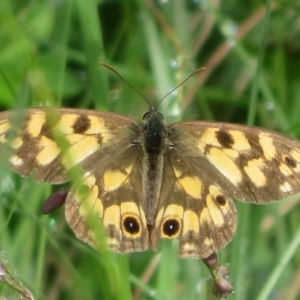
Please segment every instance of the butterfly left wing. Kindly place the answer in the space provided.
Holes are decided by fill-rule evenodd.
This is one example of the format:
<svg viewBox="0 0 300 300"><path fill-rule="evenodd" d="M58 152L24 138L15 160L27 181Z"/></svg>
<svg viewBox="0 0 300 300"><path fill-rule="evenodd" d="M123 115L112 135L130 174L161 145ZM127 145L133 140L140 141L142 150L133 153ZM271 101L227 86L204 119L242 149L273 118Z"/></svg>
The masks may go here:
<svg viewBox="0 0 300 300"><path fill-rule="evenodd" d="M160 192L158 210L155 220L155 225L150 237L152 247L156 249L159 238L177 238L179 241L179 257L206 258L211 254L223 248L232 238L236 230L237 217L235 205L231 196L220 186L215 182L213 177L206 173L205 167L200 171L195 163L200 164L204 162L203 158L197 157L189 157L183 144L181 148L176 146L171 150L167 151L164 158L163 177Z"/></svg>

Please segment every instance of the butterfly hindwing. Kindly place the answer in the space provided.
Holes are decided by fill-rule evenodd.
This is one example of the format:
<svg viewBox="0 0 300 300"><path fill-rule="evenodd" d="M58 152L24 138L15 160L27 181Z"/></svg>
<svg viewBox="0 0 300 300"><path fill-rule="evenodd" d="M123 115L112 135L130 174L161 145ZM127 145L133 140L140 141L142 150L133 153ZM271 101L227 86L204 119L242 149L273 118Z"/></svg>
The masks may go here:
<svg viewBox="0 0 300 300"><path fill-rule="evenodd" d="M178 145L166 153L164 161L163 179L162 181L161 192L159 196L160 200L154 228L151 237L152 246L155 248L159 238L175 238L179 239L179 253L181 257L205 258L210 254L223 248L232 238L236 229L236 211L234 203L229 195L218 186L215 183L212 177L204 172L200 172L192 159L186 156L185 148Z"/></svg>
<svg viewBox="0 0 300 300"><path fill-rule="evenodd" d="M149 238L145 215L145 206L142 200L142 188L141 159L136 147L130 149L124 145L102 163L96 163L95 170L91 173L89 172L84 175L83 185L87 187L87 195L81 196L75 185L71 190L66 201L66 218L70 226L79 238L93 246L96 244L97 230L99 231L102 223L106 231L108 245L114 250L121 253L143 251L147 250ZM95 223L89 224L91 217L94 219Z"/></svg>

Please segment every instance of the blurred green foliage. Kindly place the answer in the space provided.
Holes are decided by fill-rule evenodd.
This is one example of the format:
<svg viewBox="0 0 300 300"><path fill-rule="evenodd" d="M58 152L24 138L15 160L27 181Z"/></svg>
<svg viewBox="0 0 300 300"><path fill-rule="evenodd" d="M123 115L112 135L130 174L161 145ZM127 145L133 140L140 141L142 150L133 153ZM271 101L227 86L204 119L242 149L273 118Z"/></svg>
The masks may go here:
<svg viewBox="0 0 300 300"><path fill-rule="evenodd" d="M48 106L86 108L114 111L139 119L148 108L147 103L136 93L112 73L100 66L98 62L105 62L112 66L153 104L179 83L197 67L206 67L206 70L196 75L162 102L159 108L169 121L199 119L251 124L269 128L300 137L300 30L299 25L300 5L295 1L224 1L186 0L170 1L156 0L134 1L108 0L104 1L60 0L0 0L0 109L4 110L35 106ZM23 179L9 171L5 162L1 161L0 188L0 250L5 252L6 263L16 272L15 276L39 299L195 299L215 299L211 292L212 282L208 273L201 261L177 258L177 242L163 242L158 253L152 251L128 255L97 253L76 239L66 224L62 209L47 217L41 215L39 209L42 202L51 192L49 184L36 184L32 178ZM300 225L300 209L298 196L294 198L263 207L238 203L239 225L236 237L219 255L219 260L231 270L230 280L236 291L228 299L299 299L300 252L296 251ZM0 280L0 293L12 300L16 292Z"/></svg>

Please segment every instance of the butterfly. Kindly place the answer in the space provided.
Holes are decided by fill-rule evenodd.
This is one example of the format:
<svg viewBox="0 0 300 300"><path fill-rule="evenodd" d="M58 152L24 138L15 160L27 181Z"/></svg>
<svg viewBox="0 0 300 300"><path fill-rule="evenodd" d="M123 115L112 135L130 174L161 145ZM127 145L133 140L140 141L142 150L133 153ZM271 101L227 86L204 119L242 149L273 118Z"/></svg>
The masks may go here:
<svg viewBox="0 0 300 300"><path fill-rule="evenodd" d="M70 180L70 174L78 165L82 171L80 184L74 184L66 195L65 212L66 220L78 238L94 247L95 243L95 231L102 226L105 230L108 244L114 251L121 253L144 251L150 248L156 249L161 238L179 239L179 256L205 259L223 248L234 236L237 225L237 215L234 198L248 203L264 204L287 197L300 191L300 141L278 133L260 128L226 123L191 121L167 125L162 114L153 107L144 115L141 122L115 113L90 110L65 108L54 109L48 108L32 108L22 112L23 126L16 130L11 123L15 112L0 112L0 150L6 145L10 149L9 162L12 169L24 177L34 173L36 181L61 184ZM88 220L92 214L96 221L91 228ZM66 146L61 148L58 136L63 137ZM84 187L84 192L80 191L79 185Z"/></svg>
<svg viewBox="0 0 300 300"><path fill-rule="evenodd" d="M86 224L85 216L91 211L101 220L107 232L108 243L113 250L122 253L144 251L150 247L155 249L160 238L179 238L180 257L204 258L221 249L232 239L236 229L237 218L233 198L246 202L264 204L287 197L300 191L300 142L284 135L258 128L232 124L209 122L181 122L170 125L165 124L163 115L153 108L145 114L141 123L129 118L115 113L63 108L56 110L36 108L25 110L24 125L8 143L12 153L8 161L12 169L23 176L27 176L34 172L37 181L59 184L69 181L68 172L75 166L79 164L83 171L82 184L88 189L88 197L81 199L74 185L66 198L66 219L78 238L93 246L93 235ZM0 142L6 144L12 125L10 121L14 112L1 112L0 117ZM68 143L68 149L62 151L54 137L56 133L62 134ZM50 118L55 112L58 117L54 120Z"/></svg>

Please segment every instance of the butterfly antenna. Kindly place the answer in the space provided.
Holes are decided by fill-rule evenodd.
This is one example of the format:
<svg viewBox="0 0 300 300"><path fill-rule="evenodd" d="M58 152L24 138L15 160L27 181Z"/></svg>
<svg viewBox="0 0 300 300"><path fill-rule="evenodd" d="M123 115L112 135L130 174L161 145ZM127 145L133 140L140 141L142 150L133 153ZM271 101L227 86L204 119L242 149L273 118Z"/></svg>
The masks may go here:
<svg viewBox="0 0 300 300"><path fill-rule="evenodd" d="M187 81L193 76L197 73L207 69L204 67L200 67L202 68L199 68L194 71L186 78L174 88L164 96L160 100L157 105L157 109L158 107L164 99L174 92L176 90Z"/></svg>
<svg viewBox="0 0 300 300"><path fill-rule="evenodd" d="M99 64L105 67L116 74L118 77L130 87L143 98L145 99L149 106L152 111L153 108L147 98L132 85L126 80L125 81L124 77L119 74L115 69L108 65L104 63L100 62Z"/></svg>

